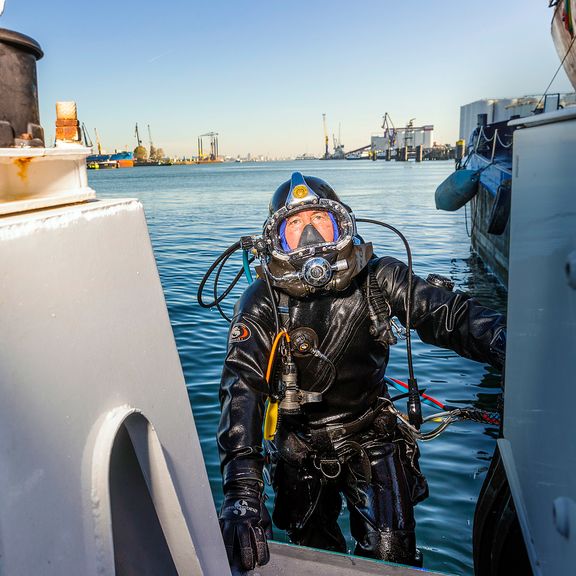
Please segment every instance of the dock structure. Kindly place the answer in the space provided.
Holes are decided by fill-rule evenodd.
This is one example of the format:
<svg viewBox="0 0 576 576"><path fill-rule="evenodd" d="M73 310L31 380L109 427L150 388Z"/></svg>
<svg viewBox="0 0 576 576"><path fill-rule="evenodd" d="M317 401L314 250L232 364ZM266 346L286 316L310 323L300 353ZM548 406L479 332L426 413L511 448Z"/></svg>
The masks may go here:
<svg viewBox="0 0 576 576"><path fill-rule="evenodd" d="M388 113L384 117L382 127L384 131L383 136L372 136L370 148L374 157L389 160L394 158L398 161L406 161L410 159L414 159L419 162L425 159L436 159L427 156L427 151L433 149L433 135L434 125L413 126L415 118L410 119L405 127L395 128L390 119Z"/></svg>
<svg viewBox="0 0 576 576"><path fill-rule="evenodd" d="M404 127L395 128L388 112L383 117L382 127L383 131L382 135L373 135L369 143L352 150L345 151L339 135L337 140L333 134L334 148L334 153L330 155L328 147L328 135L326 127L326 115L323 113L325 153L321 159L371 160L404 161L414 160L420 162L427 160L447 160L455 158L455 148L450 145L440 145L433 141L434 125L430 124L419 126L414 126L414 118L410 119Z"/></svg>
<svg viewBox="0 0 576 576"><path fill-rule="evenodd" d="M414 118L410 119L406 126L398 128L395 127L387 112L383 117L382 127L383 131L382 135L373 135L369 144L344 153L347 160L357 160L364 159L373 160L382 159L388 161L392 160L405 162L411 160L418 162L429 160L441 160L454 159L454 148L449 145L439 145L433 141L433 125L414 126Z"/></svg>

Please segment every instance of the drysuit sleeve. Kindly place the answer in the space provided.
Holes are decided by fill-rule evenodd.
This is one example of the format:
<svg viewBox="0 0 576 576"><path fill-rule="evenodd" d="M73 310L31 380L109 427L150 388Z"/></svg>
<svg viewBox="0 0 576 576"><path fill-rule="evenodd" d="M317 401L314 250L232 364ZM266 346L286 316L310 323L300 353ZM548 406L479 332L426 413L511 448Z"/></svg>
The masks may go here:
<svg viewBox="0 0 576 576"><path fill-rule="evenodd" d="M452 350L464 357L490 364L499 369L503 367L505 355L506 332L504 316L482 305L465 293L452 291L431 285L414 274L413 281L412 302L410 318L411 325L424 342ZM408 282L408 267L403 263L393 258L384 257L379 259L376 268L376 278L391 306L391 315L397 317L405 326Z"/></svg>
<svg viewBox="0 0 576 576"><path fill-rule="evenodd" d="M256 281L245 292L237 304L230 328L228 339L228 348L223 368L219 395L221 407L221 416L217 436L224 487L231 481L242 480L253 480L262 481L263 458L262 453L262 430L265 402L268 390L265 377L274 331L270 320L272 312L269 299L262 292L261 281Z"/></svg>

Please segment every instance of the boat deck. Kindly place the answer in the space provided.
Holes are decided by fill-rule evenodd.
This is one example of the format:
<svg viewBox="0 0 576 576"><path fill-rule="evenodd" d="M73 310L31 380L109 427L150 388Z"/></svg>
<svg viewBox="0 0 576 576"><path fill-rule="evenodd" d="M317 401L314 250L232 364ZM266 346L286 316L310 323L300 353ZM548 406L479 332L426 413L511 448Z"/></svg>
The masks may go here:
<svg viewBox="0 0 576 576"><path fill-rule="evenodd" d="M267 565L246 573L238 572L233 572L234 576L245 574L256 576L322 576L378 575L383 576L413 576L427 574L434 576L443 576L438 572L431 572L426 570L367 559L345 554L340 554L275 542L269 542L271 559Z"/></svg>

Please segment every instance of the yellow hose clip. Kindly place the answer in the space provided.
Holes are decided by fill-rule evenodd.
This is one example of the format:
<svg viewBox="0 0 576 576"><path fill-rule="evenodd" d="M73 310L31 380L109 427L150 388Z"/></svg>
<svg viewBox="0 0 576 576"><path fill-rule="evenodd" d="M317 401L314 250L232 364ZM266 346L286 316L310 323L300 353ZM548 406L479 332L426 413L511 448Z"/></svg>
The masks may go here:
<svg viewBox="0 0 576 576"><path fill-rule="evenodd" d="M272 398L268 398L265 417L264 426L264 440L273 440L275 436L277 428L278 420L278 402L273 400Z"/></svg>

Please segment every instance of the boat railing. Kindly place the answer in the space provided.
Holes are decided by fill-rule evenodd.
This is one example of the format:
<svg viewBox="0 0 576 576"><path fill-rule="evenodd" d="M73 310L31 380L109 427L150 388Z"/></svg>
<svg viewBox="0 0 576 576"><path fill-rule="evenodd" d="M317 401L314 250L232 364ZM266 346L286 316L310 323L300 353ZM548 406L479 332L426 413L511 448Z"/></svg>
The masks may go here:
<svg viewBox="0 0 576 576"><path fill-rule="evenodd" d="M507 126L507 121L484 126L478 126L472 135L471 139L474 143L472 151L492 161L499 153L508 155L512 146L512 141L514 128Z"/></svg>

